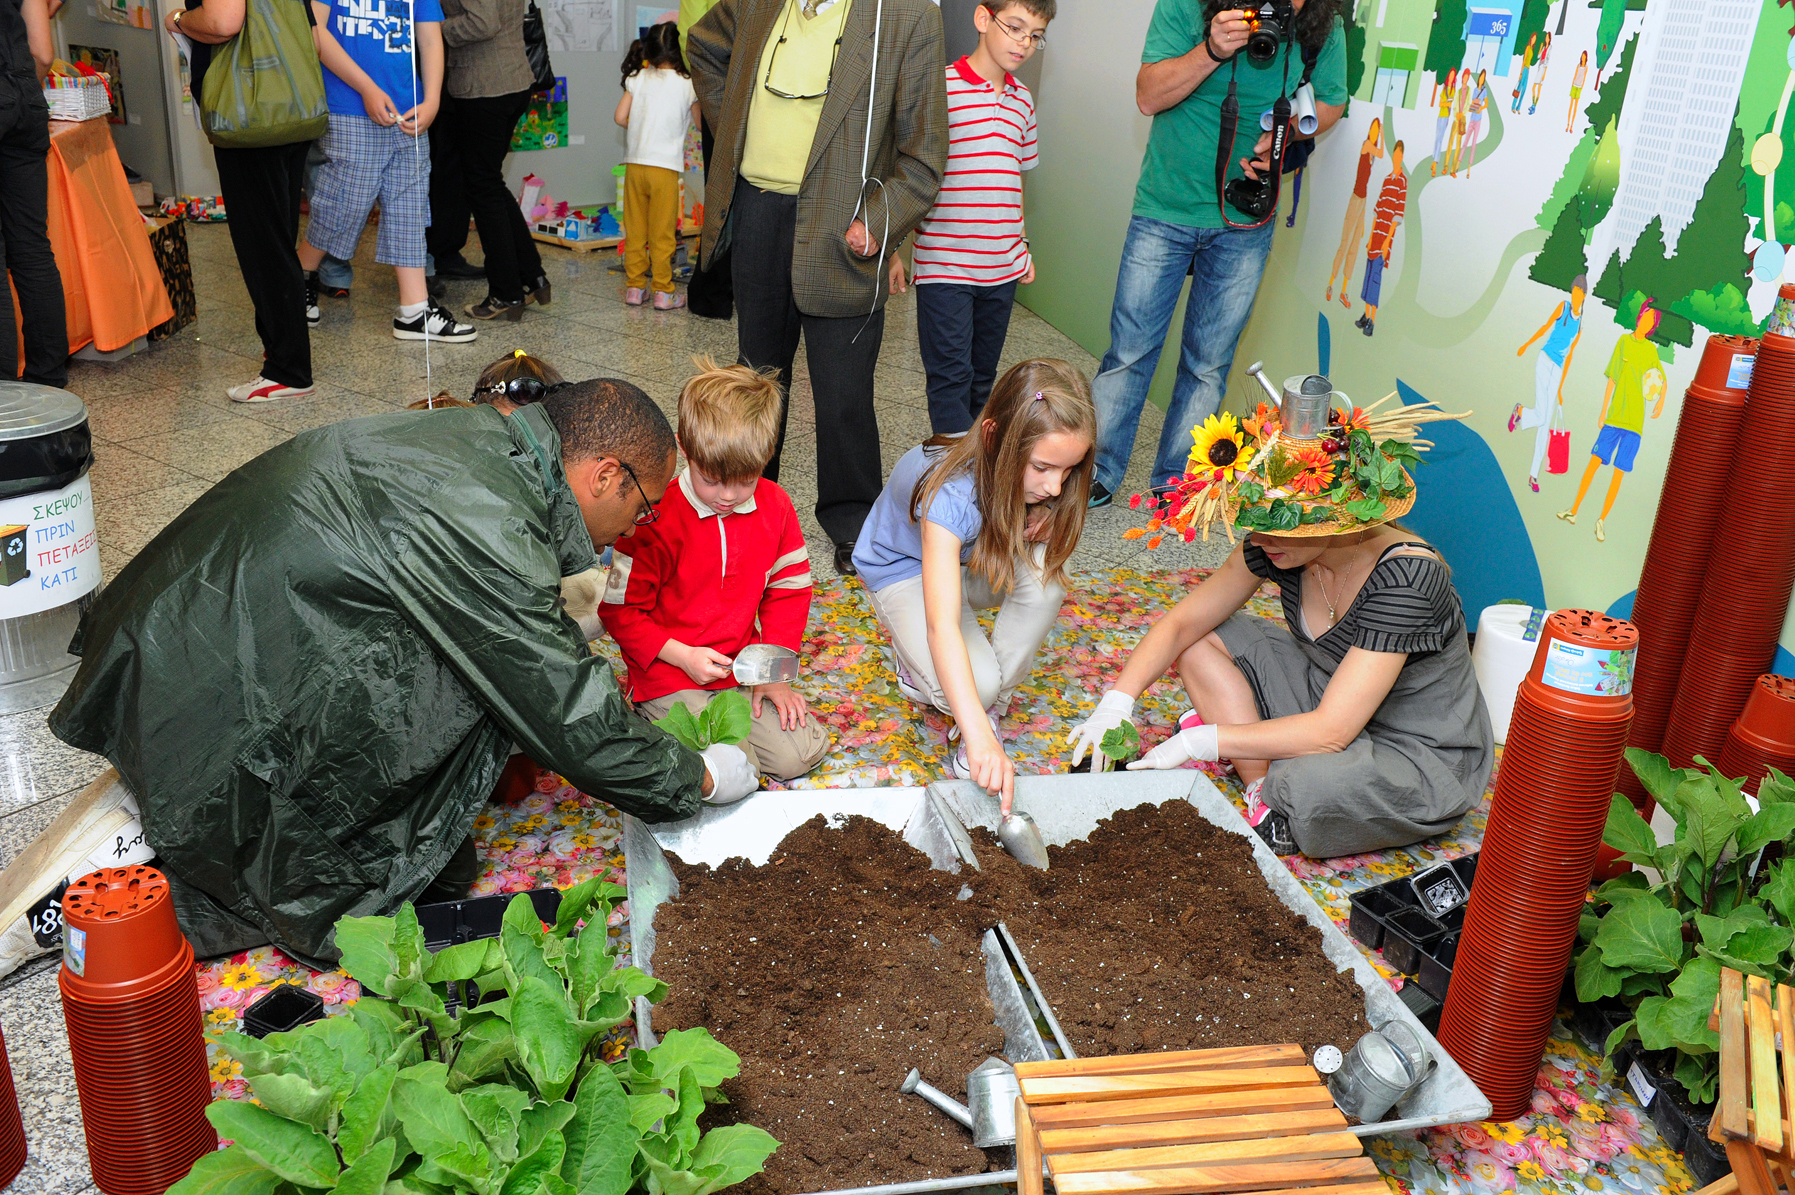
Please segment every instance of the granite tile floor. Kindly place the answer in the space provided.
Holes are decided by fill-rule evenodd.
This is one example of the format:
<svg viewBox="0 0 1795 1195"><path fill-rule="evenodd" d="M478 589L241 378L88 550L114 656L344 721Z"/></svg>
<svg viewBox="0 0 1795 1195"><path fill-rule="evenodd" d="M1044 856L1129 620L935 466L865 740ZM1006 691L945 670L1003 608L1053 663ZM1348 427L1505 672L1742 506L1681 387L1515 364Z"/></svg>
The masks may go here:
<svg viewBox="0 0 1795 1195"><path fill-rule="evenodd" d="M551 305L530 308L521 324L481 324L479 340L463 345L400 343L389 334L397 290L391 270L373 262L374 231L364 238L351 297L323 300L323 320L311 335L318 395L296 402L246 406L230 402L224 390L257 374L261 357L252 313L228 235L223 227L191 225L187 228L200 319L179 334L117 364L74 362L69 387L89 404L97 460L92 475L104 575L108 581L182 509L231 470L299 432L348 418L391 412L441 390L466 397L483 366L516 347L543 356L569 378L624 377L643 387L670 414L695 354L733 361L736 337L731 323L623 305L621 276L608 268L615 255L543 249L554 292ZM20 1195L90 1195L92 1191L52 957L0 981L0 1016L32 1151L26 1168L9 1190ZM11 861L105 765L103 759L66 747L49 734L42 709L0 717L0 865ZM913 296L898 296L889 308L876 382L882 456L886 469L929 432ZM1074 568L1172 568L1220 563L1227 544L1168 544L1152 555L1120 533L1140 519L1120 502L1090 515ZM818 578L832 576L831 543L814 521L816 438L807 367L799 354L781 479L799 509ZM1090 376L1098 362L1026 308L1016 308L1002 366L1036 356L1065 358ZM1144 489L1160 427L1160 411L1148 404L1123 495ZM449 301L457 308L484 296L483 283L450 283Z"/></svg>

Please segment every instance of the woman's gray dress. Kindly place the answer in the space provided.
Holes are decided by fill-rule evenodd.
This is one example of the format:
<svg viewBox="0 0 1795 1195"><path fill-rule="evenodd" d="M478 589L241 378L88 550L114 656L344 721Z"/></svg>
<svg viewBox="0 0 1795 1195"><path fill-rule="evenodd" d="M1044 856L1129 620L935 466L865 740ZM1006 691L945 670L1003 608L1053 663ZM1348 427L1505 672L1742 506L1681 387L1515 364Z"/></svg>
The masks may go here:
<svg viewBox="0 0 1795 1195"><path fill-rule="evenodd" d="M1350 647L1408 654L1392 690L1356 739L1340 753L1308 755L1272 762L1259 797L1288 818L1298 848L1308 857L1329 858L1407 845L1444 832L1482 799L1495 760L1490 718L1475 678L1462 611L1445 564L1429 555L1385 555L1337 624L1317 640L1307 638L1301 614L1302 572L1273 568L1260 549L1248 544L1244 559L1252 573L1279 583L1288 628L1246 613L1235 614L1216 631L1253 688L1260 716L1269 719L1313 711Z"/></svg>

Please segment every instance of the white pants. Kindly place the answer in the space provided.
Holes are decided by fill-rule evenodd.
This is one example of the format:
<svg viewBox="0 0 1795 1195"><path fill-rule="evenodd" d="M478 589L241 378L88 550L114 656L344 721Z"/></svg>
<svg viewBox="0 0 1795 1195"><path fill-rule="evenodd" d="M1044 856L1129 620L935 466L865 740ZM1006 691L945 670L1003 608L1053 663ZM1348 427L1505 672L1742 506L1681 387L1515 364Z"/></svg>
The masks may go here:
<svg viewBox="0 0 1795 1195"><path fill-rule="evenodd" d="M1018 562L1010 590L1001 596L994 593L987 582L964 566L961 571L962 604L960 621L981 708L1006 707L1017 688L1029 677L1036 654L1057 619L1066 591L1063 586L1045 583L1041 573L1046 545L1035 545L1029 562ZM898 659L937 709L952 715L928 644L922 577L893 583L869 595L875 614L890 633ZM990 640L986 640L975 611L993 608L999 609Z"/></svg>
<svg viewBox="0 0 1795 1195"><path fill-rule="evenodd" d="M1534 407L1530 410L1523 410L1520 421L1521 428L1536 428L1536 439L1529 476L1531 480L1538 480L1549 444L1552 407L1556 401L1563 373L1563 365L1554 361L1543 351L1536 356L1535 386L1536 390Z"/></svg>

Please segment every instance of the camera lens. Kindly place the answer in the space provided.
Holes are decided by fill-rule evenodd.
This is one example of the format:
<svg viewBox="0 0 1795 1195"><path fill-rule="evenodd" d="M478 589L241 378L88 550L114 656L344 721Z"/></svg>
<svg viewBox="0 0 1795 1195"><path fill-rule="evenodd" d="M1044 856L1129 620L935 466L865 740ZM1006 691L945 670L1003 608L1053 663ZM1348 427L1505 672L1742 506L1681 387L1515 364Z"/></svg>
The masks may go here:
<svg viewBox="0 0 1795 1195"><path fill-rule="evenodd" d="M1250 59L1260 62L1268 62L1275 58L1281 38L1281 32L1275 24L1263 23L1250 33L1246 47L1246 51Z"/></svg>

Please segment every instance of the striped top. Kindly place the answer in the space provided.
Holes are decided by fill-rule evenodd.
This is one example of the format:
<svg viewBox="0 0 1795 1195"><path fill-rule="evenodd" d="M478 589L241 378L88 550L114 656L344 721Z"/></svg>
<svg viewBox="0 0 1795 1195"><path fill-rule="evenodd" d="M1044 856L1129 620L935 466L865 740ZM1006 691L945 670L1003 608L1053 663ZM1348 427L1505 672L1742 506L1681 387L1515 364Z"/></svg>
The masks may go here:
<svg viewBox="0 0 1795 1195"><path fill-rule="evenodd" d="M1311 642L1338 665L1350 648L1359 647L1370 651L1424 655L1441 650L1466 633L1466 623L1446 565L1434 556L1388 554L1375 566L1338 623L1317 638L1310 638L1302 612L1303 571L1274 568L1260 548L1249 543L1244 550L1244 562L1253 574L1278 583L1286 625L1293 635ZM1389 551L1407 547L1429 547L1420 543L1394 544Z"/></svg>
<svg viewBox="0 0 1795 1195"><path fill-rule="evenodd" d="M1406 203L1407 181L1405 175L1399 170L1394 170L1385 178L1374 212L1373 231L1367 247L1372 252L1381 252L1392 236L1394 224L1402 216Z"/></svg>
<svg viewBox="0 0 1795 1195"><path fill-rule="evenodd" d="M974 71L965 57L945 69L950 123L950 148L937 201L918 229L914 249L914 282L998 285L1023 277L1031 262L1024 240L1021 173L1038 165L1036 118L1029 90L1007 73L1000 93Z"/></svg>

